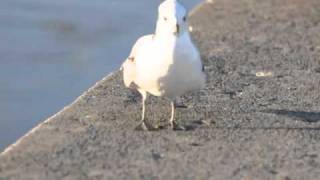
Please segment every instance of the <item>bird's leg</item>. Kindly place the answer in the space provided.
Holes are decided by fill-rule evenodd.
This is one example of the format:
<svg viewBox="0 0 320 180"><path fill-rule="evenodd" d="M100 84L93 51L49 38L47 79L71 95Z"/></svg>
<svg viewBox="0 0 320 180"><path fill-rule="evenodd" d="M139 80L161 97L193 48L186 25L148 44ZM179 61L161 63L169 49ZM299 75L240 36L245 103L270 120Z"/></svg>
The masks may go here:
<svg viewBox="0 0 320 180"><path fill-rule="evenodd" d="M144 130L148 130L148 129L145 123L145 108L146 110L145 106L146 107L145 103L147 98L147 93L144 91L138 91L141 93L142 97L142 111L141 120L139 124L136 128L137 129Z"/></svg>
<svg viewBox="0 0 320 180"><path fill-rule="evenodd" d="M174 130L185 130L185 128L179 125L175 120L174 115L175 117L175 112L176 106L174 101L171 101L171 117L169 121L170 128Z"/></svg>
<svg viewBox="0 0 320 180"><path fill-rule="evenodd" d="M174 121L175 109L175 105L174 101L171 101L171 117L169 121L170 127L171 128L173 129L174 127Z"/></svg>

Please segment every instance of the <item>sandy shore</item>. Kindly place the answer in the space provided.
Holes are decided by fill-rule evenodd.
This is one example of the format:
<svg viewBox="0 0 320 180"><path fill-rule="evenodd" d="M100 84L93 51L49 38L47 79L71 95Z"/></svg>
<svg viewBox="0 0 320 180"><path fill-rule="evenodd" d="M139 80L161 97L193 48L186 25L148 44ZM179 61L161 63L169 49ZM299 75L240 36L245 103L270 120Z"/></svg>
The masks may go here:
<svg viewBox="0 0 320 180"><path fill-rule="evenodd" d="M270 0L266 1L248 0L217 0L210 3L204 3L193 13L190 19L193 31L193 37L200 47L208 76L208 86L203 90L185 95L180 100L189 108L177 110L177 119L186 127L188 131L178 131L164 130L145 132L133 130L140 118L140 96L124 87L119 72L115 72L99 82L80 97L72 104L28 134L0 155L0 180L23 179L286 179L314 179L320 175L320 95L319 91L320 77L320 1L314 0L304 1L300 0L286 1ZM170 116L169 102L164 99L152 98L148 101L149 108L148 119L152 124L164 123Z"/></svg>

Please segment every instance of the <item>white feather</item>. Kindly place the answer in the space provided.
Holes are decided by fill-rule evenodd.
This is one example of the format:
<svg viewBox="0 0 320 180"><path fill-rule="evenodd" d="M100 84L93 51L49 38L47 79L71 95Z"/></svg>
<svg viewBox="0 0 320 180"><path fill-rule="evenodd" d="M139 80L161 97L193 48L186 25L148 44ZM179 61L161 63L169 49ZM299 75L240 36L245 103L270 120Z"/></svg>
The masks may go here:
<svg viewBox="0 0 320 180"><path fill-rule="evenodd" d="M133 82L138 86L140 91L144 91L156 96L164 96L172 99L187 92L202 88L205 84L205 75L202 71L202 65L199 53L197 49L191 40L187 27L187 23L183 21L183 17L186 15L183 7L174 0L167 0L159 6L159 17L155 35L149 35L141 37L135 44L128 59L122 64L125 85L128 86ZM177 24L182 28L177 36L174 31ZM129 59L134 57L134 62ZM169 18L163 21L163 17Z"/></svg>

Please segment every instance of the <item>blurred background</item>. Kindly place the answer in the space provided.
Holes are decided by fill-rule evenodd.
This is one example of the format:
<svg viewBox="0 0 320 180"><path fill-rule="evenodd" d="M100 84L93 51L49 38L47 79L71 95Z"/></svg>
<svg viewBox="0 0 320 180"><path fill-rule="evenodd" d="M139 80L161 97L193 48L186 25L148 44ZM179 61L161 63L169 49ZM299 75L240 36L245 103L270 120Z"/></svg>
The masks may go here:
<svg viewBox="0 0 320 180"><path fill-rule="evenodd" d="M0 0L0 151L13 142L32 128L70 103L96 82L113 71L118 69L120 65L128 55L135 40L140 36L154 31L157 14L157 6L163 1L159 0L67 0ZM189 10L202 0L180 0Z"/></svg>

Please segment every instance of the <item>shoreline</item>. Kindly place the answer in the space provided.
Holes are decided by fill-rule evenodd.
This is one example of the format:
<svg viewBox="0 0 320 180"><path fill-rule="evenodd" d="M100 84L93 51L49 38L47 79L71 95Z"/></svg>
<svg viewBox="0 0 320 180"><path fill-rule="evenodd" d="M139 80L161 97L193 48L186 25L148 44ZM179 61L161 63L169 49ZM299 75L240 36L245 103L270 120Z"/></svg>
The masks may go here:
<svg viewBox="0 0 320 180"><path fill-rule="evenodd" d="M56 117L63 113L70 108L84 97L98 86L101 82L105 81L117 72L118 71L115 71L110 73L102 79L94 84L94 85L84 92L79 96L72 102L68 105L64 107L59 111L42 122L40 123L29 131L24 135L18 139L18 140L7 147L1 152L0 153L0 157L3 156L21 143L24 139L28 137L47 123L48 123Z"/></svg>

